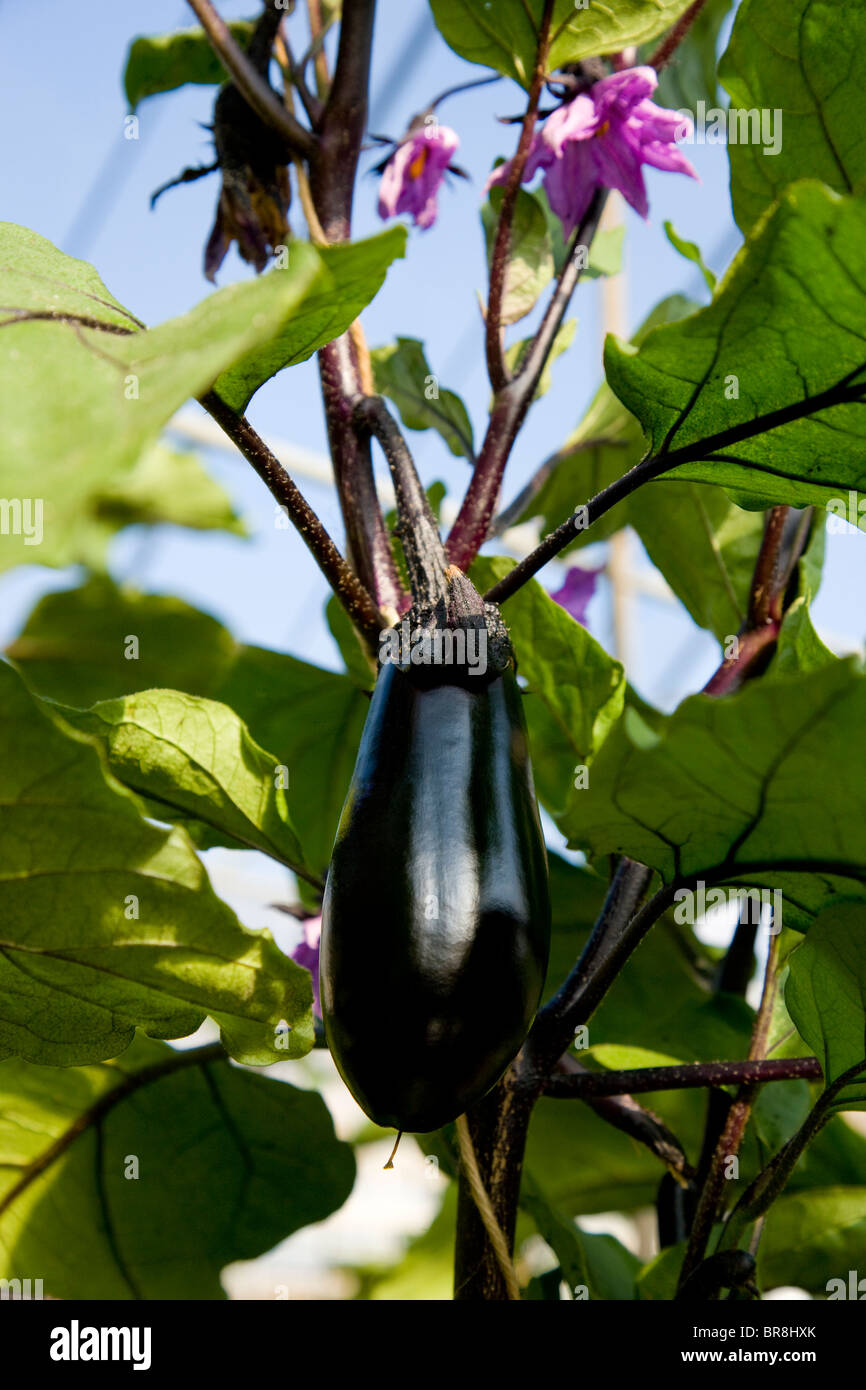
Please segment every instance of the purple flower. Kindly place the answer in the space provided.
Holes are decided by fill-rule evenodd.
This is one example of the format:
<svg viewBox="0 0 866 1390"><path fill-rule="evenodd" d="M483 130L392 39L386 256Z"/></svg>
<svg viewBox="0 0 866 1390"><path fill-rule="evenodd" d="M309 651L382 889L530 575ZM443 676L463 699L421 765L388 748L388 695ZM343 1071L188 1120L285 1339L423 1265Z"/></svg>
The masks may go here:
<svg viewBox="0 0 866 1390"><path fill-rule="evenodd" d="M433 124L412 132L398 145L384 168L378 205L379 216L385 219L404 213L411 214L416 225L428 229L436 220L438 191L459 144L457 134L450 128Z"/></svg>
<svg viewBox="0 0 866 1390"><path fill-rule="evenodd" d="M636 67L609 75L550 114L534 135L521 181L528 182L540 168L544 170L544 187L552 210L561 220L566 239L581 222L597 189L616 188L642 217L648 216L648 202L642 171L643 164L699 177L675 143L690 133L691 123L679 112L660 107L648 99L658 83L656 73L651 67ZM496 169L487 184L502 182L508 175L510 161Z"/></svg>
<svg viewBox="0 0 866 1390"><path fill-rule="evenodd" d="M585 626L588 605L595 592L597 579L602 569L586 569L576 566L568 568L563 586L558 590L550 594L551 598L566 610L576 621Z"/></svg>
<svg viewBox="0 0 866 1390"><path fill-rule="evenodd" d="M319 945L321 933L321 916L308 918L302 922L302 926L304 938L293 951L291 957L297 964L310 971L312 978L313 1000L313 1012L318 1018L322 1018L319 984Z"/></svg>

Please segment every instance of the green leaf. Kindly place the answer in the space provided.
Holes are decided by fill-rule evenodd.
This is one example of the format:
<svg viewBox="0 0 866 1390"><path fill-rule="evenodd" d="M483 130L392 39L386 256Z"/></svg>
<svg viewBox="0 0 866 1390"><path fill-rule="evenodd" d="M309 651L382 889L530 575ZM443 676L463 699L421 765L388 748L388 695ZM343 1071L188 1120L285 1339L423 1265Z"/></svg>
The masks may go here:
<svg viewBox="0 0 866 1390"><path fill-rule="evenodd" d="M140 102L149 96L176 89L188 83L203 84L220 84L228 79L228 75L213 50L203 28L191 28L163 35L139 37L133 41L128 51L124 77L124 90L131 111L135 111ZM236 21L227 25L233 38L244 50L248 45L255 26L253 21Z"/></svg>
<svg viewBox="0 0 866 1390"><path fill-rule="evenodd" d="M806 938L791 955L785 990L786 1005L798 1031L821 1062L827 1086L857 1064L863 1063L864 1079L841 1090L839 1104L849 1108L866 1105L866 930L866 902L849 901L829 905L813 923Z"/></svg>
<svg viewBox="0 0 866 1390"><path fill-rule="evenodd" d="M722 25L732 6L733 0L709 0L692 23L687 34L677 47L673 60L659 72L659 85L652 99L659 105L671 109L695 111L699 100L703 100L708 108L717 106L719 97L716 50ZM656 44L639 54L638 63L647 63Z"/></svg>
<svg viewBox="0 0 866 1390"><path fill-rule="evenodd" d="M696 243L681 238L677 233L671 221L664 221L664 231L669 242L685 259L697 265L711 294L713 293L716 283L716 276L706 265L699 247Z"/></svg>
<svg viewBox="0 0 866 1390"><path fill-rule="evenodd" d="M89 712L60 708L64 721L101 741L112 774L145 803L145 813L163 821L186 825L199 845L258 849L303 876L309 874L291 821L285 785L291 785L289 769L279 767L275 758L258 746L234 711L219 703L171 690L152 690L97 704Z"/></svg>
<svg viewBox="0 0 866 1390"><path fill-rule="evenodd" d="M567 349L573 341L577 326L577 319L571 319L562 324L555 336L552 346L532 399L537 400L549 390L552 383L552 365ZM525 354L529 349L533 341L531 337L519 341L508 347L505 354L505 361L512 374L516 372Z"/></svg>
<svg viewBox="0 0 866 1390"><path fill-rule="evenodd" d="M100 701L122 696L134 691L163 687L181 689L192 695L213 695L235 658L239 647L216 619L175 598L140 594L127 587L118 587L102 575L79 588L47 595L34 607L20 635L8 646L6 654L17 662L31 688L66 705L86 709Z"/></svg>
<svg viewBox="0 0 866 1390"><path fill-rule="evenodd" d="M248 530L235 511L227 494L209 475L199 458L192 452L156 444L145 451L127 474L109 484L93 498L96 520L112 531L125 526L171 524L198 530L220 530L246 537Z"/></svg>
<svg viewBox="0 0 866 1390"><path fill-rule="evenodd" d="M376 390L391 399L397 406L404 425L413 430L435 429L445 441L452 454L472 460L474 451L472 427L465 405L457 394L444 388L440 390L437 378L432 374L421 342L415 338L398 337L394 344L373 350L370 355Z"/></svg>
<svg viewBox="0 0 866 1390"><path fill-rule="evenodd" d="M550 474L521 514L519 521L541 516L543 532L552 531L575 509L625 473L640 460L644 452L642 433L636 419L620 402L607 384L603 381L581 422L562 447L549 461ZM628 522L627 507L621 502L585 532L578 532L575 543L562 554L606 538ZM654 326L684 317L696 307L682 296L670 296L657 306L635 335L634 342L639 344ZM654 484L648 484L640 491L643 498Z"/></svg>
<svg viewBox="0 0 866 1390"><path fill-rule="evenodd" d="M638 416L649 438L652 456L673 466L672 478L721 484L739 505L754 509L777 504L824 505L844 490L866 487L864 464L866 372L861 327L866 307L866 198L842 199L819 184L803 182L788 189L771 215L761 222L724 279L712 304L683 322L655 330L637 350L608 337L605 358L608 381L623 403ZM675 466L680 450L699 460Z"/></svg>
<svg viewBox="0 0 866 1390"><path fill-rule="evenodd" d="M619 274L621 270L625 231L624 224L596 231L589 249L586 265L582 272L583 279L591 279ZM559 276L568 258L569 243L564 239L562 222L550 207L545 188L541 185L532 191L532 195L543 209L547 223L553 252L555 273Z"/></svg>
<svg viewBox="0 0 866 1390"><path fill-rule="evenodd" d="M179 1037L194 1032L209 1012L221 1025L226 1045L239 1059L259 1064L306 1052L312 1044L310 976L279 951L267 932L247 932L213 892L202 865L183 831L158 829L141 818L128 794L106 780L96 746L51 716L45 703L39 707L11 666L0 662L0 799L5 806L0 841L0 916L3 938L0 965L0 1056L19 1055L30 1061L67 1066L113 1057L130 1043L136 1025L152 1036ZM292 1027L285 1039L276 1034L281 1019Z"/></svg>
<svg viewBox="0 0 866 1390"><path fill-rule="evenodd" d="M527 679L524 704L530 736L535 782L540 799L553 811L560 811L568 800L572 787L576 766L590 763L624 708L625 680L622 666L611 658L587 631L544 591L536 581L530 581L507 603L506 619L516 652L519 674ZM509 572L515 562L504 557L480 557L470 571L474 583L482 593Z"/></svg>
<svg viewBox="0 0 866 1390"><path fill-rule="evenodd" d="M346 667L346 672L361 690L369 692L374 688L377 673L374 666L368 658L357 631L336 596L332 595L327 601L325 611L329 629Z"/></svg>
<svg viewBox="0 0 866 1390"><path fill-rule="evenodd" d="M866 779L859 731L866 717L866 681L851 662L838 662L813 672L750 685L720 701L700 694L687 699L663 725L655 746L636 748L622 725L610 736L592 766L588 789L574 792L559 824L574 845L597 855L625 853L657 869L667 884L697 880L783 888L784 924L802 929L828 896L866 878Z"/></svg>
<svg viewBox="0 0 866 1390"><path fill-rule="evenodd" d="M535 64L544 0L463 0L430 0L436 26L451 48L468 61L491 67L528 87ZM671 26L687 7L691 0L619 0L615 8L599 0L590 0L586 7L576 8L573 0L555 0L552 22L552 44L547 67L551 71L582 58L614 52L647 41Z"/></svg>
<svg viewBox="0 0 866 1390"><path fill-rule="evenodd" d="M746 0L739 6L729 45L719 64L719 77L730 95L732 109L739 109L738 136L750 111L774 122L761 137L774 136L780 147L772 154L753 137L748 142L729 142L732 199L735 218L744 234L788 184L800 178L817 178L842 194L860 189L866 179L866 149L862 137L866 83L866 13L860 5L839 6L831 0ZM811 283L821 276L806 257Z"/></svg>
<svg viewBox="0 0 866 1390"><path fill-rule="evenodd" d="M650 558L698 625L708 629L721 641L737 633L746 616L754 568L763 537L764 514L745 511L733 504L721 488L691 483L659 482L640 489L627 499L625 512L644 544Z"/></svg>
<svg viewBox="0 0 866 1390"><path fill-rule="evenodd" d="M508 326L529 314L554 273L553 251L545 213L538 199L531 193L520 188L515 204L511 232L510 247L502 300L501 323ZM501 185L493 185L481 213L489 266L495 244L496 232L504 191Z"/></svg>
<svg viewBox="0 0 866 1390"><path fill-rule="evenodd" d="M866 1189L865 1185L851 1188L838 1187L783 1196L773 1204L767 1216L758 1251L758 1278L762 1289L794 1285L815 1294L840 1297L839 1282L831 1286L830 1280L840 1281L845 1291L841 1296L850 1298L849 1271L856 1270L855 1283L862 1274L862 1260L866 1236ZM853 1296L862 1297L861 1290Z"/></svg>
<svg viewBox="0 0 866 1390"><path fill-rule="evenodd" d="M564 1216L553 1207L530 1172L524 1170L520 1195L521 1206L531 1215L540 1233L558 1259L563 1278L574 1293L576 1287L585 1288L592 1300L629 1300L635 1298L635 1278L641 1267L639 1260L611 1235L586 1235L573 1220Z"/></svg>
<svg viewBox="0 0 866 1390"><path fill-rule="evenodd" d="M407 232L404 226L395 226L375 236L358 242L331 246L320 250L318 256L324 270L295 312L272 331L259 333L253 347L218 378L215 389L224 401L239 414L245 412L249 401L262 384L285 368L307 360L313 353L345 332L382 287L388 269L394 260L405 255ZM299 256L302 264L309 251L306 243L292 241L289 254L290 270ZM286 271L270 272L285 275Z"/></svg>
<svg viewBox="0 0 866 1390"><path fill-rule="evenodd" d="M321 669L286 655L245 646L213 696L233 708L249 728L253 737L289 769L293 819L307 862L314 873L323 878L329 864L339 818L351 778L370 701L351 678Z"/></svg>
<svg viewBox="0 0 866 1390"><path fill-rule="evenodd" d="M140 1037L119 1059L79 1068L37 1067L16 1060L0 1064L0 1266L4 1278L41 1277L45 1296L62 1299L221 1299L220 1271L227 1263L259 1256L302 1227L324 1219L343 1204L352 1189L355 1167L351 1147L336 1140L330 1115L319 1095L227 1065L210 1047L181 1053Z"/></svg>
<svg viewBox="0 0 866 1390"><path fill-rule="evenodd" d="M369 701L351 678L316 667L285 654L239 645L215 619L175 599L139 594L101 579L79 589L48 596L37 605L20 636L8 648L33 689L64 704L86 709L100 701L159 687L208 697L232 708L247 727L253 740L289 770L294 825L310 870L321 878L328 866L339 817L352 772ZM138 660L127 659L129 635L138 636Z"/></svg>
<svg viewBox="0 0 866 1390"><path fill-rule="evenodd" d="M63 565L79 559L78 527L91 516L95 501L137 462L184 401L207 391L219 375L258 344L275 336L312 289L320 287L321 263L314 249L300 243L293 248L291 268L219 290L186 314L145 331L105 293L91 268L62 254L34 233L8 223L0 225L0 316L0 412L5 423L0 444L0 495L8 499L33 499L36 492L43 507L40 544L32 545L23 533L0 535L0 570L24 562Z"/></svg>

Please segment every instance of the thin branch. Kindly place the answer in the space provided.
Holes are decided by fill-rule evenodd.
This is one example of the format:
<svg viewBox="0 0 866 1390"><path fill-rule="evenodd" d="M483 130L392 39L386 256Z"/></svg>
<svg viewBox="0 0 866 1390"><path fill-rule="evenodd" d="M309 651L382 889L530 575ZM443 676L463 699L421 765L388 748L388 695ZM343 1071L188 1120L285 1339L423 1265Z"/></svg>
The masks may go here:
<svg viewBox="0 0 866 1390"><path fill-rule="evenodd" d="M313 58L318 98L322 103L326 100L330 84L330 77L324 46L325 39L330 26L324 23L320 0L307 0L307 6L311 37L310 47L301 59L301 67L305 70L307 63Z"/></svg>
<svg viewBox="0 0 866 1390"><path fill-rule="evenodd" d="M383 619L370 595L348 566L318 518L309 506L286 471L246 419L233 411L212 391L200 398L200 403L220 426L267 485L272 494L286 511L349 617L374 648L383 625Z"/></svg>
<svg viewBox="0 0 866 1390"><path fill-rule="evenodd" d="M490 276L486 322L486 353L489 377L493 391L500 391L510 380L503 353L502 307L510 250L512 222L523 173L529 153L536 122L539 101L544 82L554 4L552 0L545 0L545 4L526 112L522 124L517 150L512 160L505 184L491 259Z"/></svg>
<svg viewBox="0 0 866 1390"><path fill-rule="evenodd" d="M526 415L580 276L606 200L606 189L596 193L582 223L573 236L567 260L543 318L514 378L497 393L485 437L473 475L447 542L448 558L462 570L466 571L487 538L498 501L503 474L515 439Z"/></svg>
<svg viewBox="0 0 866 1390"><path fill-rule="evenodd" d="M657 1115L634 1100L629 1093L606 1096L580 1096L600 1118L646 1147L659 1158L678 1182L690 1180L693 1172L681 1143ZM551 1089L545 1091L546 1095L557 1096L566 1094L557 1087L572 1079L578 1080L593 1073L570 1054L565 1054L557 1065L557 1069L548 1083Z"/></svg>
<svg viewBox="0 0 866 1390"><path fill-rule="evenodd" d="M832 406L860 401L866 396L866 383L853 383L854 372L837 385L819 394L777 409L675 450L662 449L657 455L648 457L573 513L528 556L485 595L486 601L501 603L516 592L547 563L571 543L577 530L585 530L620 501L644 484L681 465L701 461L726 460L717 451L756 435L766 433Z"/></svg>
<svg viewBox="0 0 866 1390"><path fill-rule="evenodd" d="M821 1064L813 1056L789 1059L727 1061L659 1066L619 1071L583 1071L565 1075L554 1071L544 1083L544 1095L560 1099L593 1099L597 1097L722 1086L798 1079L820 1080L822 1076Z"/></svg>
<svg viewBox="0 0 866 1390"><path fill-rule="evenodd" d="M694 0L693 4L687 9L673 28L665 37L659 47L648 60L648 65L659 71L669 63L675 51L686 35L703 8L707 0Z"/></svg>
<svg viewBox="0 0 866 1390"><path fill-rule="evenodd" d="M621 953L630 939L631 924L652 876L652 869L624 857L617 868L600 914L577 964L556 994L539 1013L525 1046L527 1064L541 1080L548 1076L557 1060L565 1053L574 1035L575 1028L588 1020L587 1001L591 995L592 983L602 972L604 963L616 957L619 962L625 958Z"/></svg>
<svg viewBox="0 0 866 1390"><path fill-rule="evenodd" d="M315 135L297 121L279 100L267 81L255 68L236 42L227 26L217 12L210 0L187 0L204 29L215 52L249 105L265 123L275 130L285 141L288 147L308 157L314 153L317 143Z"/></svg>
<svg viewBox="0 0 866 1390"><path fill-rule="evenodd" d="M721 1202L727 1167L740 1149L764 1075L763 1070L759 1076L745 1079L729 1111L699 1198L679 1278L680 1288L696 1270L705 1257ZM761 1001L755 1018L749 1050L749 1061L758 1061L765 1058L768 1044L774 1006L778 990L779 935L771 934Z"/></svg>
<svg viewBox="0 0 866 1390"><path fill-rule="evenodd" d="M534 499L554 474L561 464L579 454L598 448L625 448L625 441L601 436L584 440L572 446L564 445L548 457L539 467L509 505L496 516L490 527L489 537L500 536L518 522Z"/></svg>
<svg viewBox="0 0 866 1390"><path fill-rule="evenodd" d="M296 63L286 31L286 26L282 25L275 46L275 54L287 78L287 99L291 86L297 92L311 126L316 129L321 118L323 110L323 104L318 97L310 91L307 85L303 66Z"/></svg>
<svg viewBox="0 0 866 1390"><path fill-rule="evenodd" d="M761 1219L784 1189L802 1153L831 1117L839 1096L846 1086L862 1078L866 1065L865 1057L832 1082L821 1095L798 1131L753 1181L739 1200L728 1219L720 1240L720 1250L738 1245L747 1226Z"/></svg>

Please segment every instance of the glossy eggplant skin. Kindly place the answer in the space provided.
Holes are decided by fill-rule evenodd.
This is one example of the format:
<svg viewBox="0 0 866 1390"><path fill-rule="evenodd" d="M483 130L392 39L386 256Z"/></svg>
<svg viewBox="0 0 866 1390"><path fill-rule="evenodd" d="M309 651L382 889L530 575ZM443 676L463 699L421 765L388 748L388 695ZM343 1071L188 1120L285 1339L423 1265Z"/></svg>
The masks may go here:
<svg viewBox="0 0 866 1390"><path fill-rule="evenodd" d="M512 666L480 689L445 683L421 690L403 668L388 664L380 670L336 840L324 897L320 959L320 984L326 1039L343 1079L365 1113L378 1125L413 1132L428 1132L458 1117L494 1085L525 1040L542 992L549 952L550 918L546 854L533 787L521 695Z"/></svg>

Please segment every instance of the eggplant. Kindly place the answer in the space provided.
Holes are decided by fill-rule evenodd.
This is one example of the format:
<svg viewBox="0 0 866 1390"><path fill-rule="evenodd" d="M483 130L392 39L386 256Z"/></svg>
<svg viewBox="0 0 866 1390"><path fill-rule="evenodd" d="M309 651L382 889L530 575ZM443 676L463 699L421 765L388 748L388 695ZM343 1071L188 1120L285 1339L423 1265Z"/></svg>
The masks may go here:
<svg viewBox="0 0 866 1390"><path fill-rule="evenodd" d="M324 896L320 953L320 989L326 1038L338 1070L363 1111L379 1126L426 1133L460 1116L495 1084L523 1044L540 1000L548 961L550 920L546 854L534 792L522 700L507 634L495 609L485 604L480 626L489 634L493 659L483 677L460 662L451 666L385 662L380 668L335 843ZM451 571L466 590L476 593L459 571ZM426 631L442 630L442 612Z"/></svg>

